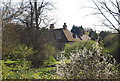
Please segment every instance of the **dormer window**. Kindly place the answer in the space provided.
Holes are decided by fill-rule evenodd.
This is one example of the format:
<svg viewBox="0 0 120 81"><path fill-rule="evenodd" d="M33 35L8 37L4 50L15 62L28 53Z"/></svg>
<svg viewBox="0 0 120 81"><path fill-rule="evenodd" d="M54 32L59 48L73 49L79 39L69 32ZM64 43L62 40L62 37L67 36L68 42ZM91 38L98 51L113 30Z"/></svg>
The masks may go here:
<svg viewBox="0 0 120 81"><path fill-rule="evenodd" d="M73 34L73 38L76 38L77 37L76 34Z"/></svg>

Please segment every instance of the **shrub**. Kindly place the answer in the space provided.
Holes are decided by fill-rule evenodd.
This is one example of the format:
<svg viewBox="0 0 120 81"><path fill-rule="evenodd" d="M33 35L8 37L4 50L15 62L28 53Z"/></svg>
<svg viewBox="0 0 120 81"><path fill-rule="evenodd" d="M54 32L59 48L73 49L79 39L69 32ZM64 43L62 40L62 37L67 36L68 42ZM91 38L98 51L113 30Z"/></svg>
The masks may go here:
<svg viewBox="0 0 120 81"><path fill-rule="evenodd" d="M32 62L34 66L35 67L40 68L38 67L43 66L45 60L49 60L50 55L51 56L54 56L56 51L54 47L50 45L46 44L45 46L44 44L44 49L40 50L35 54L30 56L30 58L29 58Z"/></svg>
<svg viewBox="0 0 120 81"><path fill-rule="evenodd" d="M91 45L91 50L90 50L85 47L82 49L75 48L75 49L70 51L68 58L65 56L64 56L66 52L63 52L62 56L61 63L57 64L57 72L56 72L59 76L64 78L71 79L71 78L74 79L74 78L77 79L77 78L82 79L108 79L119 78L118 73L118 71L116 67L115 66L116 62L114 58L111 55L107 54L102 54L101 51L102 51L98 45L98 43ZM66 62L66 60L69 60L69 62Z"/></svg>
<svg viewBox="0 0 120 81"><path fill-rule="evenodd" d="M45 60L44 65L45 66L55 65L56 61L56 59L51 55L48 60Z"/></svg>
<svg viewBox="0 0 120 81"><path fill-rule="evenodd" d="M91 50L92 44L93 44L97 43L93 41L83 41L79 42L76 42L72 44L66 44L64 48L64 52L66 53L64 53L66 57L68 56L69 57L70 52L75 50L78 49L83 49L85 47L89 50Z"/></svg>
<svg viewBox="0 0 120 81"><path fill-rule="evenodd" d="M23 26L13 23L3 23L2 30L2 59L6 60L7 59L11 59L12 55L11 57L11 53L13 49L14 48L20 44L21 44L21 38L23 37L22 33L23 35L23 27L22 29Z"/></svg>
<svg viewBox="0 0 120 81"><path fill-rule="evenodd" d="M19 59L26 60L27 57L32 54L36 53L38 51L34 51L32 47L30 47L23 45L18 45L17 47L13 49L12 54L12 59L14 60Z"/></svg>

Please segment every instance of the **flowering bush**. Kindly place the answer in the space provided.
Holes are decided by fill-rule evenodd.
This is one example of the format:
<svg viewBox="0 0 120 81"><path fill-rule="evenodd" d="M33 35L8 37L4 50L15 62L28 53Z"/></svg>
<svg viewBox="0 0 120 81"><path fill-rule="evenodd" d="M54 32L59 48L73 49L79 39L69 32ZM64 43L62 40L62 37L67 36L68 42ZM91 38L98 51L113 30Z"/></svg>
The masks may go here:
<svg viewBox="0 0 120 81"><path fill-rule="evenodd" d="M79 49L77 48L73 50L71 50L70 54L69 52L69 57L64 56L65 54L65 52L62 52L61 59L61 64L60 62L57 66L57 74L61 77L69 79L78 79L76 78L85 79L106 79L115 78L119 78L118 73L118 72L115 66L116 62L114 58L111 55L107 54L102 54L101 51L102 51L100 47L99 48L98 43L91 45L91 50L88 49L84 47L83 49Z"/></svg>

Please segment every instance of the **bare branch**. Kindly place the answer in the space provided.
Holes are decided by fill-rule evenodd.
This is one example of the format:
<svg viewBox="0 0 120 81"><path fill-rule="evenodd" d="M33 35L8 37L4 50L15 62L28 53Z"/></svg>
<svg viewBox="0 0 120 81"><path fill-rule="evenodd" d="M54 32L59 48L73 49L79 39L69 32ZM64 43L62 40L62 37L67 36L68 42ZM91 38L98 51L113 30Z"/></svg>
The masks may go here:
<svg viewBox="0 0 120 81"><path fill-rule="evenodd" d="M117 12L114 12L107 5L105 1L102 1L100 3L102 5L101 8L98 5L94 0L92 0L97 8L98 10L101 14L113 26L111 27L105 24L105 23L103 23L105 26L109 27L110 29L115 29L115 30L119 31L119 29L116 28L116 26L110 21L110 19L107 17L102 10L102 9L105 10L107 12L110 13L117 22L120 24L120 22L118 20L115 16L114 14L119 14ZM117 6L115 4L113 4L113 2L111 3L117 7L118 5ZM103 8L101 9L101 8ZM116 0L117 1L117 0ZM104 7L103 7L104 6Z"/></svg>

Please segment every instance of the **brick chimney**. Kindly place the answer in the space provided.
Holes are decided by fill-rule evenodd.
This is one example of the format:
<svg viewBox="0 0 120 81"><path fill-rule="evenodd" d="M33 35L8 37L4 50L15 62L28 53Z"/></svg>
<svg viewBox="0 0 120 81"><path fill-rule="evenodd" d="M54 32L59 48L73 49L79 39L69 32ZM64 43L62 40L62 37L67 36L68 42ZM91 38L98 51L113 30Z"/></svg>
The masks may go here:
<svg viewBox="0 0 120 81"><path fill-rule="evenodd" d="M55 28L54 24L50 24L50 30L53 30Z"/></svg>
<svg viewBox="0 0 120 81"><path fill-rule="evenodd" d="M65 31L67 28L67 27L66 23L64 23L63 28Z"/></svg>

